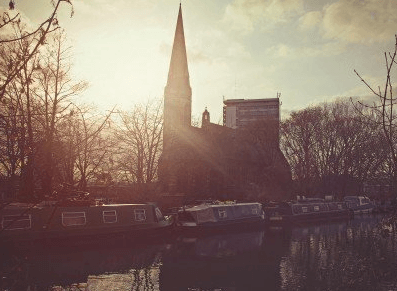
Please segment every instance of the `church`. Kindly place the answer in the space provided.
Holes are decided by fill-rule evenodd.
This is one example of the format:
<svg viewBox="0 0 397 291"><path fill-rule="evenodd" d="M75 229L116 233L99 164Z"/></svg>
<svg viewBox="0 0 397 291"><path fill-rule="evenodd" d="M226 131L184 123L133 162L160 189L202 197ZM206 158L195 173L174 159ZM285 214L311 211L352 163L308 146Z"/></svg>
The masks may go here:
<svg viewBox="0 0 397 291"><path fill-rule="evenodd" d="M178 15L166 87L164 93L163 153L159 161L158 175L162 193L166 195L184 195L192 200L213 199L264 200L284 199L289 197L291 181L291 170L284 156L279 147L279 105L278 98L249 100L240 99L225 101L223 126L210 122L210 113L205 109L202 115L202 128L191 126L192 92L190 84L181 5L180 4ZM233 122L234 126L227 126L228 114L236 120L237 104L258 112L261 104L267 104L272 101L272 112L276 112L277 118L268 118L256 119L252 122L237 127L239 123ZM239 112L250 112L247 108Z"/></svg>

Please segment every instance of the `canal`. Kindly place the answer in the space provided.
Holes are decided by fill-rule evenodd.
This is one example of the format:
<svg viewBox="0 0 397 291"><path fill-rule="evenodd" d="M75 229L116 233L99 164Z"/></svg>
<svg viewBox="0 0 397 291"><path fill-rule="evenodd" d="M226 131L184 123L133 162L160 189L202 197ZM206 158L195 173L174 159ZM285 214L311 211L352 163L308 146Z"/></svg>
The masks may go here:
<svg viewBox="0 0 397 291"><path fill-rule="evenodd" d="M38 247L33 249L19 250L10 249L1 251L1 290L92 290L189 290L194 291L281 290L397 290L397 235L392 231L386 233L378 227L383 216L357 216L353 220L321 224L306 225L289 228L264 229L253 231L228 233L198 237L176 237L150 244L116 242L111 246L82 246L70 248Z"/></svg>

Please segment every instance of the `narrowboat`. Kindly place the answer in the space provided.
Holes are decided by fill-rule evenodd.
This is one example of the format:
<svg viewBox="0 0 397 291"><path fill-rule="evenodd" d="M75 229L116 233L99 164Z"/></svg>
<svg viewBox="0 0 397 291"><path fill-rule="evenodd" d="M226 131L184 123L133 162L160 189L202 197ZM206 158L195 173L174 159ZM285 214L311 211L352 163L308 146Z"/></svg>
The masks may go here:
<svg viewBox="0 0 397 291"><path fill-rule="evenodd" d="M230 228L230 227L235 229L239 227L257 226L265 223L265 215L263 211L261 203L214 202L209 203L204 203L192 206L186 206L179 210L177 214L176 224L177 228L183 231L199 231L222 230Z"/></svg>
<svg viewBox="0 0 397 291"><path fill-rule="evenodd" d="M346 196L345 195L344 200L347 204L348 208L354 211L354 214L370 214L374 211L375 205L368 197L364 196Z"/></svg>
<svg viewBox="0 0 397 291"><path fill-rule="evenodd" d="M21 203L13 203L3 206L0 210L0 243L5 242L47 240L68 241L72 240L77 243L85 238L114 237L119 234L123 235L128 234L138 238L160 235L172 227L172 218L163 216L159 208L155 205L150 203L136 204L117 204L101 205L79 201L75 203L70 202L66 203L45 201L37 204Z"/></svg>
<svg viewBox="0 0 397 291"><path fill-rule="evenodd" d="M293 223L312 222L336 219L344 219L350 218L352 214L345 202L329 202L322 199L304 199L299 201L287 202L276 202L267 204L264 208L266 214L267 220L270 225L288 223Z"/></svg>

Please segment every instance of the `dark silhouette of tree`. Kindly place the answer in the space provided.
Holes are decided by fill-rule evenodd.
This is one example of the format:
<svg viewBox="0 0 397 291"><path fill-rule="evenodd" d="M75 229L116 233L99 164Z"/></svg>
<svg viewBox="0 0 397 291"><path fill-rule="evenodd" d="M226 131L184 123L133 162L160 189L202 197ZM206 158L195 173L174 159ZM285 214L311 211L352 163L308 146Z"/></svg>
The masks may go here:
<svg viewBox="0 0 397 291"><path fill-rule="evenodd" d="M37 65L38 53L28 62L25 62L21 69L10 83L2 101L2 111L0 117L3 121L3 128L4 138L1 145L8 150L6 154L2 155L2 162L8 163L10 171L7 175L13 181L16 175L21 176L23 182L20 186L20 191L23 196L28 196L33 194L33 171L34 149L34 122L33 117L35 113L33 108L34 100L33 92L35 87L35 81L37 78ZM8 64L16 62L18 58L24 58L29 52L29 47L33 45L31 38L21 38L12 42L5 43L0 46L0 76L7 76L11 68ZM23 31L19 25L15 30L15 35L22 35ZM14 185L11 191L14 192Z"/></svg>
<svg viewBox="0 0 397 291"><path fill-rule="evenodd" d="M120 123L115 125L116 127L114 135L117 145L117 162L119 173L124 177L123 180L140 184L151 182L157 178L158 160L162 150L162 134L163 126L162 103L157 100L150 100L145 104L140 104L135 106L131 112L124 111L119 113Z"/></svg>
<svg viewBox="0 0 397 291"><path fill-rule="evenodd" d="M15 36L3 37L0 41L0 46L7 43L18 42L22 40L29 40L30 44L26 53L22 55L18 55L13 62L8 62L8 74L2 77L0 81L0 102L3 98L7 87L10 83L17 75L38 52L40 47L44 46L46 42L48 34L58 29L59 27L58 19L56 17L57 13L62 2L70 4L72 8L71 16L73 13L73 8L71 0L59 0L55 1L51 1L53 5L53 9L49 17L42 22L37 28L31 31L27 31L22 21L19 13L11 17L10 12L4 12L0 21L0 30L4 31L10 27L11 27L21 32L20 35ZM11 0L9 4L10 11L15 9L15 2Z"/></svg>
<svg viewBox="0 0 397 291"><path fill-rule="evenodd" d="M391 183L395 189L397 178L397 117L395 111L395 107L397 99L393 94L396 91L393 91L393 83L392 79L395 73L395 67L397 63L397 35L395 35L395 39L394 52L384 53L386 74L383 88L380 86L376 89L365 80L361 76L355 69L354 71L361 80L373 94L376 100L370 105L359 101L359 104L368 108L373 114L369 118L369 122L377 123L381 126L383 135L390 152L390 157L392 169L390 177Z"/></svg>
<svg viewBox="0 0 397 291"><path fill-rule="evenodd" d="M359 191L365 181L373 177L378 177L383 174L384 166L387 161L387 150L384 145L384 141L379 133L381 129L377 124L366 122L366 116L372 114L365 106L355 107L348 101L338 101L331 103L325 103L320 106L308 108L291 114L290 118L281 123L281 146L290 165L296 185L296 191L306 195L319 195L332 194L342 196Z"/></svg>
<svg viewBox="0 0 397 291"><path fill-rule="evenodd" d="M113 142L110 138L110 134L109 130L110 124L109 120L112 113L112 111L105 116L99 116L89 111L91 110L84 110L79 109L78 111L80 115L73 125L72 129L75 133L74 136L75 140L73 148L75 155L74 159L76 170L77 188L86 192L88 180L100 177L108 177L110 174L107 166L108 162L112 160L112 151Z"/></svg>
<svg viewBox="0 0 397 291"><path fill-rule="evenodd" d="M40 59L40 64L41 68L38 72L38 88L34 92L39 105L36 109L38 122L40 127L40 139L38 147L39 160L35 161L40 170L40 175L43 194L49 196L52 192L53 183L54 163L55 141L58 122L69 113L67 111L71 105L71 97L75 96L81 92L86 88L87 83L82 81L75 82L71 79L70 74L71 65L70 60L70 47L65 47L66 37L63 31L59 30L49 41L45 51Z"/></svg>

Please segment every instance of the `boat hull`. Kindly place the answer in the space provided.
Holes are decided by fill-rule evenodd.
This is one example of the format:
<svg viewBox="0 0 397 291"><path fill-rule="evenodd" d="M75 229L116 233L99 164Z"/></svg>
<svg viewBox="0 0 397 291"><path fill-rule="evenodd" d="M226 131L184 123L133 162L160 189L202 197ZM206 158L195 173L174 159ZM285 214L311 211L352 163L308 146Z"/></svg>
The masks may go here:
<svg viewBox="0 0 397 291"><path fill-rule="evenodd" d="M129 237L143 240L158 236L162 236L172 230L173 224L172 219L165 218L159 215L155 207L149 204L128 204L124 205L82 206L68 207L46 206L36 206L26 205L14 207L6 207L0 213L1 228L0 231L0 244L15 243L25 243L48 242L56 244L74 244L85 243L91 241L98 242L108 239L116 239L128 236Z"/></svg>
<svg viewBox="0 0 397 291"><path fill-rule="evenodd" d="M308 204L300 203L284 203L276 206L264 208L269 226L270 225L296 224L320 222L338 220L349 219L353 216L353 212L347 208L346 204L342 202L324 203L312 203Z"/></svg>
<svg viewBox="0 0 397 291"><path fill-rule="evenodd" d="M365 196L347 196L343 199L345 200L347 204L349 209L351 209L354 213L355 214L371 214L373 211L375 207L374 203L367 197Z"/></svg>
<svg viewBox="0 0 397 291"><path fill-rule="evenodd" d="M254 229L265 225L266 222L262 207L259 203L236 203L238 204L202 205L189 208L179 212L178 215L177 223L176 223L178 231L186 235L205 233L226 232L233 230L239 231L249 229Z"/></svg>

